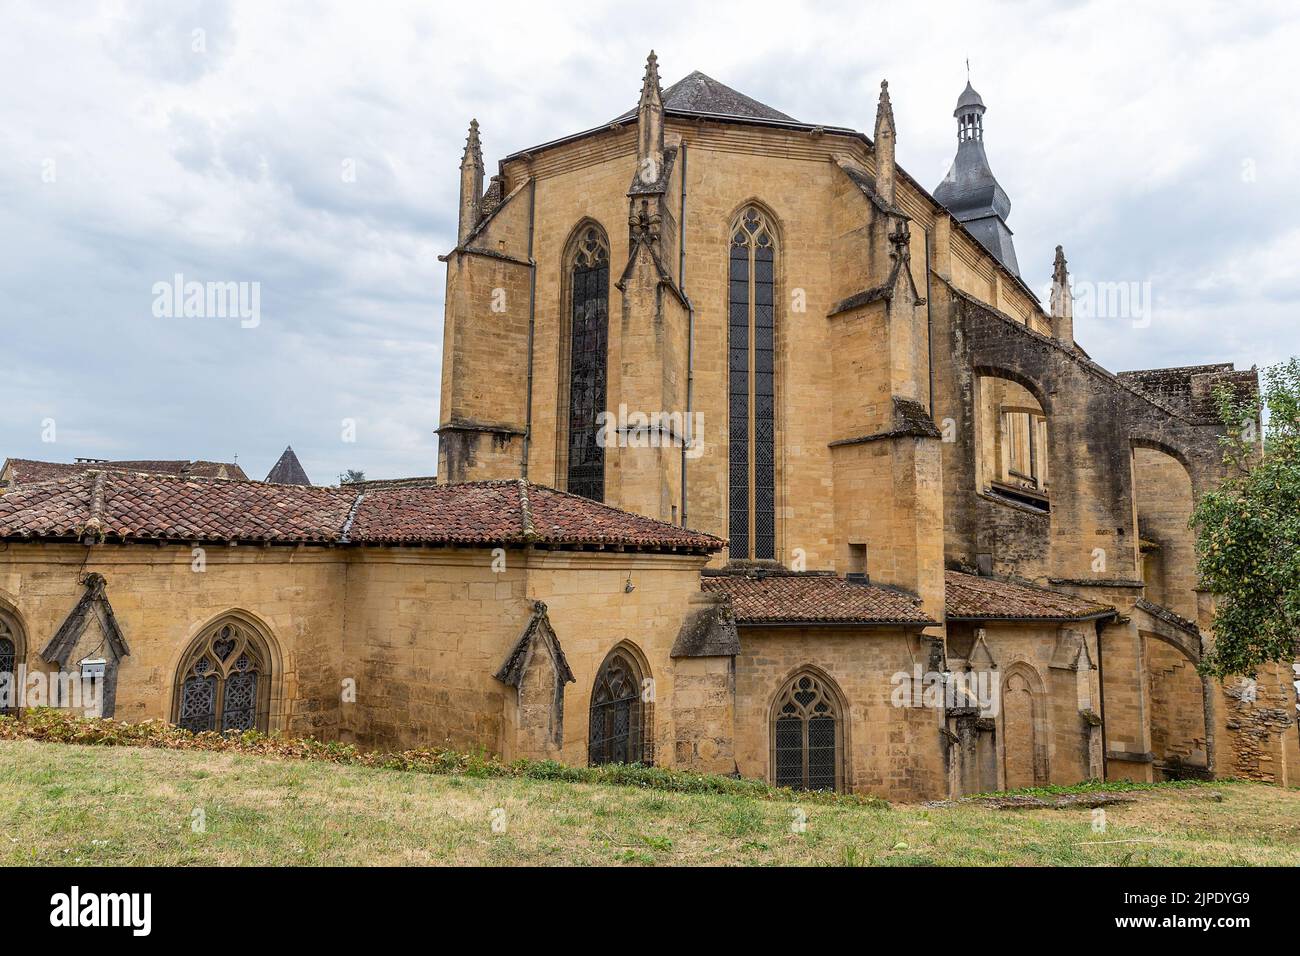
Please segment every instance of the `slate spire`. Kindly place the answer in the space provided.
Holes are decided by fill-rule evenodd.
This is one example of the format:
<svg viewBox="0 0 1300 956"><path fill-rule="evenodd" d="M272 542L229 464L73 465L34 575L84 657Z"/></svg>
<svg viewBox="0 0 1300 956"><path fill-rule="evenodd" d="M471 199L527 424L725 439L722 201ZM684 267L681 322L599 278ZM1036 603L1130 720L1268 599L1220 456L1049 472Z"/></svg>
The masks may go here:
<svg viewBox="0 0 1300 956"><path fill-rule="evenodd" d="M287 446L281 456L266 477L265 483L290 485L311 486L311 482L293 450L291 446Z"/></svg>
<svg viewBox="0 0 1300 956"><path fill-rule="evenodd" d="M992 173L985 152L983 118L986 112L984 101L968 80L953 113L958 123L958 150L948 174L934 191L934 197L947 208L1006 269L1019 277L1019 271L1011 231L1007 225L1012 202Z"/></svg>

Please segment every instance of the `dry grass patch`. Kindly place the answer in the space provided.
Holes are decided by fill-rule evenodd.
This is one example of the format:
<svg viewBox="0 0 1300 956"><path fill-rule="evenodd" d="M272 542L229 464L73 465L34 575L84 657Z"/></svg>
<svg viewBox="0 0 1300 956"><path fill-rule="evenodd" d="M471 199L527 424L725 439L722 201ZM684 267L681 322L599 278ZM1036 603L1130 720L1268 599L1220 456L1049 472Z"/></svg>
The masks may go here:
<svg viewBox="0 0 1300 956"><path fill-rule="evenodd" d="M689 793L507 776L440 775L366 766L185 749L89 746L10 740L0 744L0 864L215 865L451 865L981 865L1300 864L1300 793L1255 784L1224 784L1132 791L1133 803L1106 808L1106 833L1094 833L1090 808L1003 810L964 803L937 807L783 800L725 793Z"/></svg>

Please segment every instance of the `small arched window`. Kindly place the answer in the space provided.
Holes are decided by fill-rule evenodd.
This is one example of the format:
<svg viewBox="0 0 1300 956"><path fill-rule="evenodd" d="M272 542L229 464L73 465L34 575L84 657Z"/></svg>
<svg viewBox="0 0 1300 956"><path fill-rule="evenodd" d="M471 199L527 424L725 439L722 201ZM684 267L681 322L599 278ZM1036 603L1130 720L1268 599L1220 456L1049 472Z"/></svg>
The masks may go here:
<svg viewBox="0 0 1300 956"><path fill-rule="evenodd" d="M775 262L776 246L775 231L763 212L750 205L744 209L732 226L729 260L729 526L729 554L732 559L775 559Z"/></svg>
<svg viewBox="0 0 1300 956"><path fill-rule="evenodd" d="M23 643L17 624L9 619L6 614L0 613L0 715L16 715L19 711L19 699L22 689L18 684L17 668L22 659Z"/></svg>
<svg viewBox="0 0 1300 956"><path fill-rule="evenodd" d="M793 677L775 701L772 714L773 782L778 786L807 790L838 790L842 776L841 718L839 704L821 677L805 672Z"/></svg>
<svg viewBox="0 0 1300 956"><path fill-rule="evenodd" d="M574 249L570 275L570 314L567 437L567 491L599 502L604 500L605 452L598 439L598 416L605 409L608 339L609 249L603 234L593 225L582 229Z"/></svg>
<svg viewBox="0 0 1300 956"><path fill-rule="evenodd" d="M194 644L179 668L175 693L175 724L192 731L267 730L269 715L270 683L270 659L265 643L252 627L237 620L226 620L207 629Z"/></svg>
<svg viewBox="0 0 1300 956"><path fill-rule="evenodd" d="M589 722L589 764L594 765L609 763L630 763L653 764L653 744L652 740L653 704L645 699L643 671L634 658L626 649L616 648L606 659L599 670L592 692Z"/></svg>

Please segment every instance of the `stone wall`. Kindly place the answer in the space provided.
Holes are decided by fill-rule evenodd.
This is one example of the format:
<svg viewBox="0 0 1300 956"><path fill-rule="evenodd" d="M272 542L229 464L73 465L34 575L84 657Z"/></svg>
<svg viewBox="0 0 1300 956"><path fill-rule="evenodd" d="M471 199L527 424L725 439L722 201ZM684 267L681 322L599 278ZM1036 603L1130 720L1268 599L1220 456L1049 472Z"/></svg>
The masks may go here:
<svg viewBox="0 0 1300 956"><path fill-rule="evenodd" d="M541 739L532 725L559 717L564 731L555 755L572 764L586 765L588 712L596 671L615 645L631 646L651 679L656 760L662 765L732 772L730 659L724 658L673 660L669 654L698 588L703 556L506 551L504 570L493 571L494 553L486 549L207 548L205 572L192 571L192 549L177 546L10 544L0 551L0 605L19 625L26 645L22 657L30 670L49 670L37 655L83 595L79 575L96 571L107 580L107 595L130 650L119 668L115 716L124 720L171 719L177 665L192 641L210 624L233 613L259 629L273 650L271 729L385 749L438 746L535 756ZM576 682L566 684L561 715L517 705L516 690L495 677L515 646L540 600Z"/></svg>
<svg viewBox="0 0 1300 956"><path fill-rule="evenodd" d="M832 682L843 700L844 785L847 789L895 800L935 799L947 796L947 777L941 746L943 710L924 706L893 706L894 674L912 674L915 663L928 669L929 645L912 635L886 628L746 628L742 632L742 652L736 659L736 759L741 775L771 779L771 706L787 681L813 663L813 672Z"/></svg>
<svg viewBox="0 0 1300 956"><path fill-rule="evenodd" d="M1277 665L1262 667L1254 682L1240 677L1213 684L1217 701L1216 713L1219 730L1216 740L1216 771L1217 775L1269 782L1284 786L1296 786L1300 781L1300 733L1297 729L1296 695L1291 668Z"/></svg>
<svg viewBox="0 0 1300 956"><path fill-rule="evenodd" d="M196 571L196 556L189 547L99 545L89 548L74 545L10 543L0 547L0 600L23 627L26 646L25 660L30 672L51 670L38 656L84 593L80 575L95 572L106 578L106 594L131 651L118 670L115 717L130 721L172 718L175 673L184 652L209 624L234 611L242 614L264 632L277 651L270 727L296 735L336 736L339 730L343 652L340 638L344 614L346 566L337 550L314 548L274 548L211 546L202 550L204 571Z"/></svg>

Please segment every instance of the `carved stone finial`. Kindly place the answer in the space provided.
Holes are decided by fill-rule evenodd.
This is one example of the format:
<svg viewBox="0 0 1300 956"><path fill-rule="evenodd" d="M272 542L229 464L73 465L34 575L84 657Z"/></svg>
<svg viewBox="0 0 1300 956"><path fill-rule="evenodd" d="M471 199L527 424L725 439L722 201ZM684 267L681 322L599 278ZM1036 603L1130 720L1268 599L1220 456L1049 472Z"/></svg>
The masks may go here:
<svg viewBox="0 0 1300 956"><path fill-rule="evenodd" d="M476 119L471 119L462 162L462 167L468 164L482 165L482 158L479 131L479 125Z"/></svg>
<svg viewBox="0 0 1300 956"><path fill-rule="evenodd" d="M886 203L893 204L895 200L896 184L895 154L896 138L896 131L891 101L889 96L887 80L882 80L874 132L875 141L873 145L876 153L876 192Z"/></svg>
<svg viewBox="0 0 1300 956"><path fill-rule="evenodd" d="M1053 278L1054 283L1064 283L1068 281L1067 261L1064 256L1062 245L1056 245Z"/></svg>
<svg viewBox="0 0 1300 956"><path fill-rule="evenodd" d="M891 131L894 127L894 119L891 102L888 90L888 80L882 80L880 94L878 102L877 123L877 128L881 125L882 121L886 121Z"/></svg>
<svg viewBox="0 0 1300 956"><path fill-rule="evenodd" d="M647 58L645 75L643 81L643 87L642 94L643 98L648 95L651 91L660 92L660 80L657 61L657 56L652 49Z"/></svg>
<svg viewBox="0 0 1300 956"><path fill-rule="evenodd" d="M1062 246L1058 245L1056 249L1051 290L1049 300L1049 308L1054 337L1067 346L1073 346L1072 292L1070 286L1067 265Z"/></svg>
<svg viewBox="0 0 1300 956"><path fill-rule="evenodd" d="M460 202L458 232L458 244L463 244L481 221L484 169L479 132L479 125L476 119L471 119L465 149L460 167L461 173Z"/></svg>

